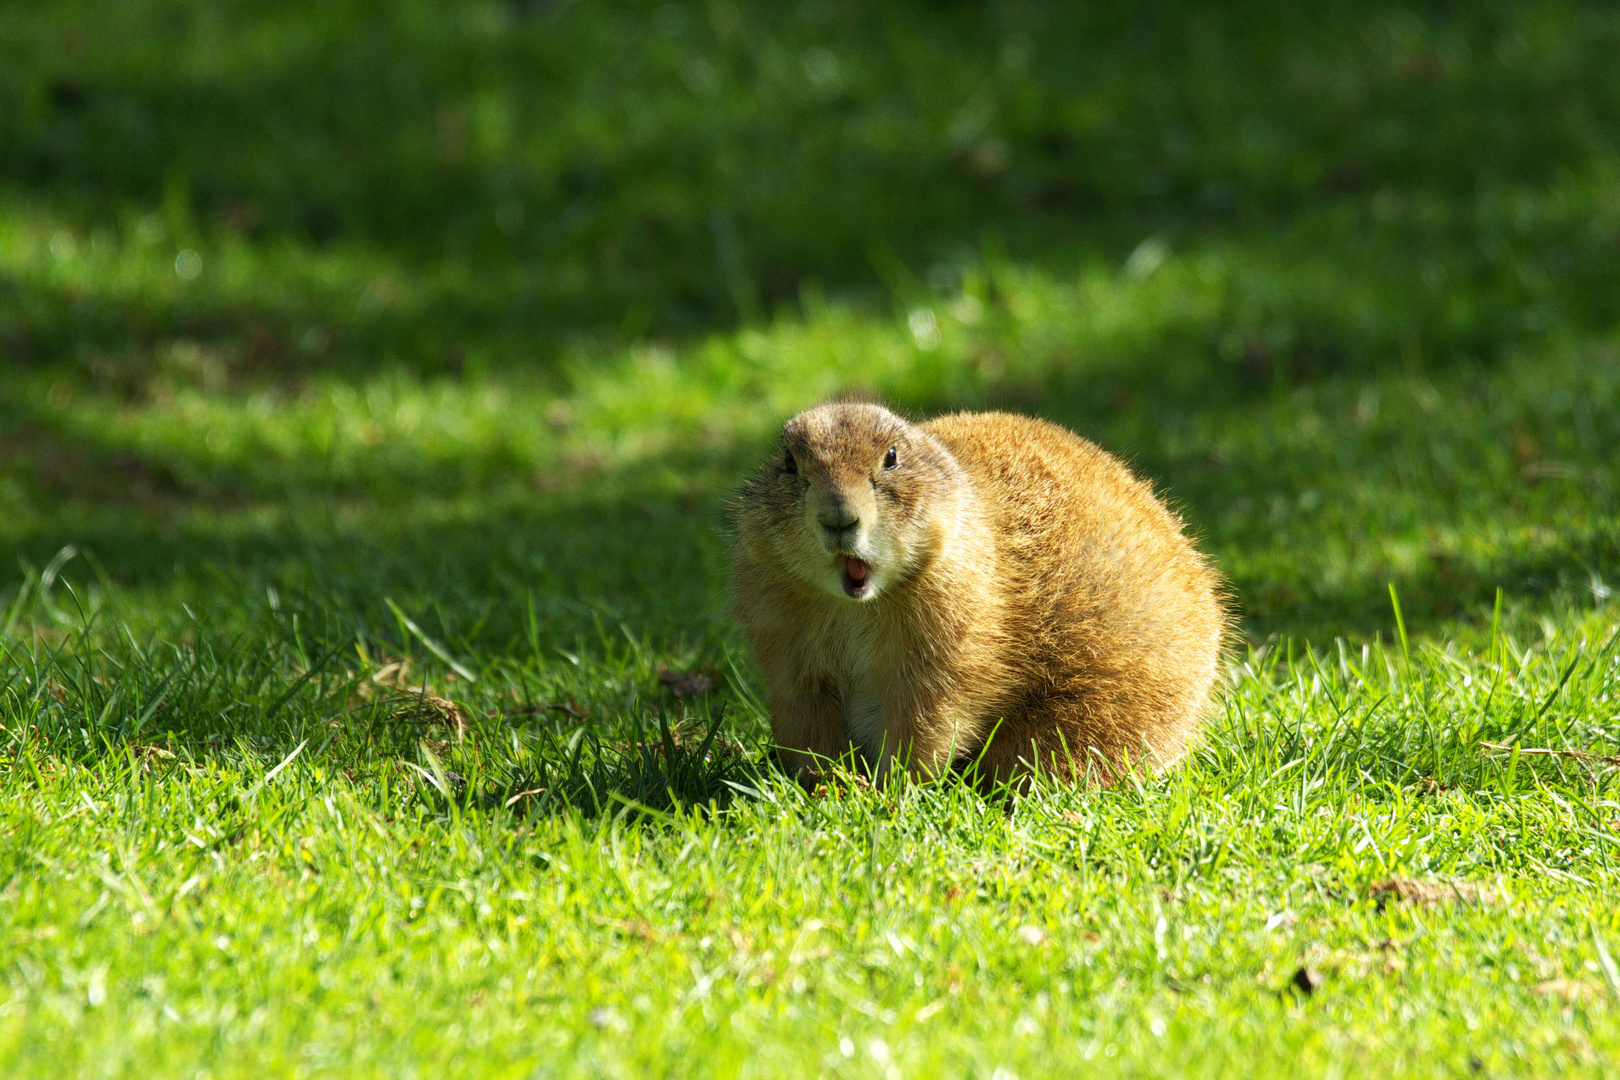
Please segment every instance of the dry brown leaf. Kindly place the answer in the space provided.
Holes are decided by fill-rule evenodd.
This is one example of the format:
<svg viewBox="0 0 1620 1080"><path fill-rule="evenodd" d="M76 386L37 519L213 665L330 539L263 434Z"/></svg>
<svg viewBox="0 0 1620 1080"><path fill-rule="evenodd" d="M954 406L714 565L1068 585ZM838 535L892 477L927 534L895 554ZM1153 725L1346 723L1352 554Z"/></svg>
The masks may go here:
<svg viewBox="0 0 1620 1080"><path fill-rule="evenodd" d="M429 693L423 692L412 696L438 713L447 726L453 726L459 739L464 737L466 725L465 715L457 704L445 698Z"/></svg>
<svg viewBox="0 0 1620 1080"><path fill-rule="evenodd" d="M808 774L805 779L812 785L811 796L817 798L842 796L852 790L872 790L873 786L869 778L860 773L845 769L836 768L830 771Z"/></svg>
<svg viewBox="0 0 1620 1080"><path fill-rule="evenodd" d="M430 719L455 729L458 740L464 737L467 723L465 713L455 702L426 690L424 684L411 681L409 660L389 662L370 675L370 683L394 693L405 712L398 715L413 720ZM368 698L367 687L362 683L361 698Z"/></svg>
<svg viewBox="0 0 1620 1080"><path fill-rule="evenodd" d="M388 663L374 672L371 677L371 681L378 685L400 688L408 684L409 674L409 660L402 660Z"/></svg>

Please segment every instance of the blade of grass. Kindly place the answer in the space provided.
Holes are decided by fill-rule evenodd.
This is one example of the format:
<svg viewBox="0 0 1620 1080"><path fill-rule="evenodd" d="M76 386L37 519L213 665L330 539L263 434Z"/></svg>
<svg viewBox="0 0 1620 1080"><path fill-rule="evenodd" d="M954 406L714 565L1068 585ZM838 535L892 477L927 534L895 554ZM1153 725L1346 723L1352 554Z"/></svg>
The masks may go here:
<svg viewBox="0 0 1620 1080"><path fill-rule="evenodd" d="M392 599L384 597L384 602L400 621L402 625L438 658L469 683L476 683L477 679L467 668L454 659L445 647L429 636L408 616L404 613Z"/></svg>

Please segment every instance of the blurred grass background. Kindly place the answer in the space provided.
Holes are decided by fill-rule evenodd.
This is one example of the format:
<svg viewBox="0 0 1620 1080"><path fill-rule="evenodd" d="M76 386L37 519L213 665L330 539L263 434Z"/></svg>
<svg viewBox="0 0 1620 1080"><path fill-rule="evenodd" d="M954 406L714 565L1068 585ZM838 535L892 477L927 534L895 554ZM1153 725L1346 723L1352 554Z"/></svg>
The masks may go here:
<svg viewBox="0 0 1620 1080"><path fill-rule="evenodd" d="M150 618L187 600L309 586L319 607L379 611L377 596L454 597L442 632L494 642L517 631L510 597L537 590L575 630L593 603L663 636L719 611L721 500L784 415L828 393L863 390L915 412L1000 405L1058 418L1129 457L1179 504L1233 580L1248 633L1322 637L1387 629L1390 580L1419 620L1476 615L1495 593L1605 596L1616 565L1620 291L1620 16L1602 3L1453 4L639 3L458 0L321 3L55 0L0 10L0 540L37 570L68 542L85 553L86 579L133 589Z"/></svg>

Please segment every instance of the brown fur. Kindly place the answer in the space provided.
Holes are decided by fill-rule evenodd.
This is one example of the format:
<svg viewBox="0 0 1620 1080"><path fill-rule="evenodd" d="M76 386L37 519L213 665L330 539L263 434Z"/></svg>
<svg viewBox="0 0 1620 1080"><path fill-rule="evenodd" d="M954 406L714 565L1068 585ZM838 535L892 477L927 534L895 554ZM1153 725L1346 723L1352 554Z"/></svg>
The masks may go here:
<svg viewBox="0 0 1620 1080"><path fill-rule="evenodd" d="M856 751L881 775L897 763L919 778L977 764L981 780L1018 781L1032 769L1109 784L1131 763L1157 770L1181 757L1209 707L1226 621L1214 572L1183 535L1180 521L1119 460L1057 425L1007 413L957 414L914 425L873 404L831 404L798 415L783 430L781 451L748 485L737 508L734 607L767 681L774 735L784 764L803 778L813 777L818 761ZM870 594L851 598L844 570L853 555L869 566ZM897 463L884 467L891 446Z"/></svg>

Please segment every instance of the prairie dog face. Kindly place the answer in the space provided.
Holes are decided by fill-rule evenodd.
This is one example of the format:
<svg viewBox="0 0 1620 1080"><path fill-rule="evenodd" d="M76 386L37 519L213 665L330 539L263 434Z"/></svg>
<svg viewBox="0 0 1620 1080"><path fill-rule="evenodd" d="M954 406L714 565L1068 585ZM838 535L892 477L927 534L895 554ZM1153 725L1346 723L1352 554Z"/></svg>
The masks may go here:
<svg viewBox="0 0 1620 1080"><path fill-rule="evenodd" d="M863 404L830 404L802 413L785 426L776 458L765 465L746 491L739 517L744 540L753 552L824 591L857 602L869 602L905 578L924 561L939 538L937 523L961 480L959 466L936 441L882 407Z"/></svg>

